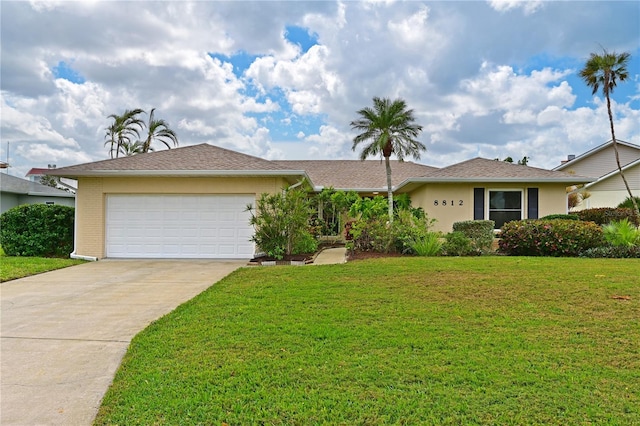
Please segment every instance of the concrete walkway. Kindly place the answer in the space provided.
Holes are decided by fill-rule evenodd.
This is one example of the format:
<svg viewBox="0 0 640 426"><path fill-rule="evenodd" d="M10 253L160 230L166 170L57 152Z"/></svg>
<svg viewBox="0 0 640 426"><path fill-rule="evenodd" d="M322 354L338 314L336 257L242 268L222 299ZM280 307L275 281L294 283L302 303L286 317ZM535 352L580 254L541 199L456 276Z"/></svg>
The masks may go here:
<svg viewBox="0 0 640 426"><path fill-rule="evenodd" d="M312 265L340 264L346 262L346 249L343 247L336 248L332 248L326 249L319 253L315 259Z"/></svg>
<svg viewBox="0 0 640 426"><path fill-rule="evenodd" d="M246 261L174 260L102 260L0 284L1 315L0 378L0 425L91 425L102 398L111 382L131 339L150 323L201 292L237 268L246 265Z"/></svg>

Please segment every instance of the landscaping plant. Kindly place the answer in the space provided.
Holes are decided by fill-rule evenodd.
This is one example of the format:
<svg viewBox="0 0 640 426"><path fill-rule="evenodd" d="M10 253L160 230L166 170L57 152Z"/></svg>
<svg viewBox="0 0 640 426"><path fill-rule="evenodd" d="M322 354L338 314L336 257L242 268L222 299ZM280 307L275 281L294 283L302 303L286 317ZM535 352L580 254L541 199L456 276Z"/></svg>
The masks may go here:
<svg viewBox="0 0 640 426"><path fill-rule="evenodd" d="M453 225L453 232L462 232L465 236L471 240L472 248L479 254L489 253L494 239L494 234L495 222L491 220L472 220L468 221L456 222Z"/></svg>
<svg viewBox="0 0 640 426"><path fill-rule="evenodd" d="M466 236L463 232L455 231L445 235L445 241L442 247L442 253L446 256L469 256L475 254L480 254L475 249L470 238Z"/></svg>
<svg viewBox="0 0 640 426"><path fill-rule="evenodd" d="M604 235L601 227L592 222L556 219L552 220L537 220L511 221L502 226L500 233L499 250L503 253L514 256L578 256L581 252L604 244Z"/></svg>
<svg viewBox="0 0 640 426"><path fill-rule="evenodd" d="M424 236L420 238L415 240L411 243L410 247L414 254L421 256L436 256L441 254L443 244L441 234L437 232L427 232Z"/></svg>
<svg viewBox="0 0 640 426"><path fill-rule="evenodd" d="M634 225L625 217L622 221L615 221L603 226L604 237L608 243L614 246L635 246L640 245L640 229Z"/></svg>
<svg viewBox="0 0 640 426"><path fill-rule="evenodd" d="M67 257L73 250L74 216L74 207L59 205L34 204L17 206L0 215L0 244L7 256Z"/></svg>
<svg viewBox="0 0 640 426"><path fill-rule="evenodd" d="M317 250L317 241L311 234L309 230L309 222L313 212L305 191L296 188L287 190L280 194L273 194L263 193L258 200L255 209L252 204L247 206L247 211L251 212L250 224L254 227L255 232L251 239L266 255L276 259L281 259L286 255L305 253L310 253Z"/></svg>
<svg viewBox="0 0 640 426"><path fill-rule="evenodd" d="M587 209L576 212L580 220L585 221L592 221L599 225L605 225L613 221L621 220L627 218L638 226L640 223L634 216L633 208L614 208L604 207L602 208L597 208Z"/></svg>

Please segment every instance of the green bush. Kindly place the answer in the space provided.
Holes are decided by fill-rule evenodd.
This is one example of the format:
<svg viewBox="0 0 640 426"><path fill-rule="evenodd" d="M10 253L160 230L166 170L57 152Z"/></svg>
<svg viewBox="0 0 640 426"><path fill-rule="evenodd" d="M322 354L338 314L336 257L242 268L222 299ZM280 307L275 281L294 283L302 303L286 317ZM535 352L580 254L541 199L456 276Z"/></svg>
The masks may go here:
<svg viewBox="0 0 640 426"><path fill-rule="evenodd" d="M606 246L602 247L597 247L589 249L581 253L579 257L590 258L640 258L640 246Z"/></svg>
<svg viewBox="0 0 640 426"><path fill-rule="evenodd" d="M467 256L479 254L473 245L472 240L463 233L459 231L455 231L445 235L445 243L443 244L442 251L443 255L448 256Z"/></svg>
<svg viewBox="0 0 640 426"><path fill-rule="evenodd" d="M629 219L633 223L640 225L635 217L632 209L628 208L613 208L605 207L603 208L599 208L587 209L576 212L576 213L582 221L592 221L599 225L605 225L613 221L619 221L625 218Z"/></svg>
<svg viewBox="0 0 640 426"><path fill-rule="evenodd" d="M626 208L633 209L633 205L632 201L630 197L628 197L616 207L621 208ZM640 205L640 197L636 196L634 196L634 198L639 207Z"/></svg>
<svg viewBox="0 0 640 426"><path fill-rule="evenodd" d="M443 244L440 233L436 232L429 232L423 237L415 241L411 245L411 249L413 253L419 256L436 256L441 254Z"/></svg>
<svg viewBox="0 0 640 426"><path fill-rule="evenodd" d="M605 239L608 243L614 246L631 246L640 245L640 230L626 218L620 221L615 221L603 226L603 230Z"/></svg>
<svg viewBox="0 0 640 426"><path fill-rule="evenodd" d="M455 222L453 225L453 232L462 232L465 236L471 240L472 248L480 254L490 252L494 237L495 222L490 220L471 220L469 221Z"/></svg>
<svg viewBox="0 0 640 426"><path fill-rule="evenodd" d="M286 255L305 253L309 253L312 247L313 236L311 236L309 223L313 212L305 192L299 189L292 189L280 194L271 194L263 193L258 200L256 209L251 205L247 205L247 211L251 212L250 224L254 226L255 232L251 239L266 255L276 259L281 259Z"/></svg>
<svg viewBox="0 0 640 426"><path fill-rule="evenodd" d="M35 204L18 206L7 211L0 216L0 244L8 256L66 257L73 251L74 213L74 207L58 205Z"/></svg>
<svg viewBox="0 0 640 426"><path fill-rule="evenodd" d="M386 214L373 219L362 217L351 224L349 232L352 238L348 248L359 251L370 251L384 253L400 253L411 254L415 253L412 247L415 243L422 240L426 237L433 222L425 216L417 217L409 210L401 210L396 213L396 217L393 223L389 223Z"/></svg>
<svg viewBox="0 0 640 426"><path fill-rule="evenodd" d="M590 222L557 219L553 220L538 220L509 221L502 228L500 232L499 250L508 255L535 256L577 256L585 250L604 245L604 238L602 228L594 223Z"/></svg>
<svg viewBox="0 0 640 426"><path fill-rule="evenodd" d="M580 219L579 215L575 214L550 214L539 219L542 220L552 220L556 219L575 220L580 220Z"/></svg>

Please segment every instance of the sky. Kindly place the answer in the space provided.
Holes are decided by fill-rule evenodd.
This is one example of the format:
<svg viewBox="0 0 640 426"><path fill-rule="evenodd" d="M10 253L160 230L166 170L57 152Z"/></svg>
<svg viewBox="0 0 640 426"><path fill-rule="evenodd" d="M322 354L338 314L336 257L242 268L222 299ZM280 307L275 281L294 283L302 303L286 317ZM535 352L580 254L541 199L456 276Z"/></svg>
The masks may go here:
<svg viewBox="0 0 640 426"><path fill-rule="evenodd" d="M31 167L65 166L110 158L104 142L110 115L139 107L167 121L178 136L180 146L207 143L268 159L358 159L359 149L352 151L354 132L350 126L361 108L372 105L372 97L404 99L424 131L417 137L427 148L416 161L439 168L476 157L520 159L527 155L531 167L553 168L570 154L578 155L611 139L605 101L600 93L594 96L578 75L590 53L604 50L631 53L628 81L620 82L611 97L617 138L640 145L640 1L545 1L481 0L475 1L232 1L162 1L0 1L1 36L0 91L0 160L10 162L9 174L23 178Z"/></svg>

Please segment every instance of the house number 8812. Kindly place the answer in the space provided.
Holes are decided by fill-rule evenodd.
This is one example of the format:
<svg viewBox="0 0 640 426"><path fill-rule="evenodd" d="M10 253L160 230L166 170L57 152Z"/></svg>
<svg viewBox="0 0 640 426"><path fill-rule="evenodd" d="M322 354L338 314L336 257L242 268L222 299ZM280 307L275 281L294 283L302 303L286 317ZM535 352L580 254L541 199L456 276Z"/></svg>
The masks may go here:
<svg viewBox="0 0 640 426"><path fill-rule="evenodd" d="M434 200L434 206L455 206L456 204L454 200ZM457 206L463 206L463 200L458 200L457 202Z"/></svg>

